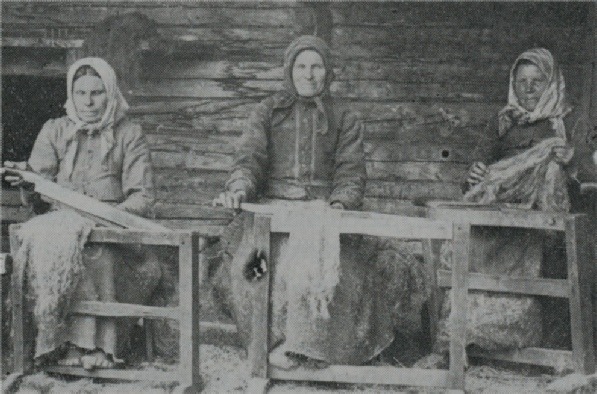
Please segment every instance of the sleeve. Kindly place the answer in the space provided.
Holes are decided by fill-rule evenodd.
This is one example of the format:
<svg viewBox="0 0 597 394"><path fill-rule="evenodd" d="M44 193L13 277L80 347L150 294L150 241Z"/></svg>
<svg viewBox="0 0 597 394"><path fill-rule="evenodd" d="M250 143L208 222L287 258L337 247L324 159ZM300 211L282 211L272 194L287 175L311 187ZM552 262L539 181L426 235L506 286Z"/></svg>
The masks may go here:
<svg viewBox="0 0 597 394"><path fill-rule="evenodd" d="M57 128L54 120L50 120L45 123L37 137L28 161L29 167L35 172L39 174L48 180L55 181L59 168L59 157L56 144L57 136L56 138Z"/></svg>
<svg viewBox="0 0 597 394"><path fill-rule="evenodd" d="M268 151L269 147L268 138L272 107L270 99L267 99L259 104L251 114L246 127L236 149L230 177L226 184L226 190L231 191L237 191L242 190L246 192L249 200L253 200L257 196L257 191L266 181L267 168L269 163L269 156Z"/></svg>
<svg viewBox="0 0 597 394"><path fill-rule="evenodd" d="M588 117L580 116L569 133L572 137L572 144L575 150L574 155L570 163L566 167L568 173L580 182L597 182L597 165L593 160L593 156L597 150L597 127L591 127Z"/></svg>
<svg viewBox="0 0 597 394"><path fill-rule="evenodd" d="M122 169L122 186L125 197L124 201L117 206L119 208L132 213L143 216L151 215L155 201L154 178L150 155L146 139L139 125L134 124L129 130L125 139L124 155Z"/></svg>
<svg viewBox="0 0 597 394"><path fill-rule="evenodd" d="M346 209L358 209L362 204L366 179L365 157L363 143L363 124L353 113L345 112L342 117L341 128L335 152L335 167L332 192L330 196L330 203L339 202L343 204Z"/></svg>
<svg viewBox="0 0 597 394"><path fill-rule="evenodd" d="M462 192L465 193L471 187L467 181L470 169L475 162L481 162L486 165L489 165L497 161L501 158L500 144L499 143L500 140L498 131L499 127L498 118L496 114L489 120L482 134L477 137L478 139L471 153L471 163L467 170L463 176L461 183Z"/></svg>

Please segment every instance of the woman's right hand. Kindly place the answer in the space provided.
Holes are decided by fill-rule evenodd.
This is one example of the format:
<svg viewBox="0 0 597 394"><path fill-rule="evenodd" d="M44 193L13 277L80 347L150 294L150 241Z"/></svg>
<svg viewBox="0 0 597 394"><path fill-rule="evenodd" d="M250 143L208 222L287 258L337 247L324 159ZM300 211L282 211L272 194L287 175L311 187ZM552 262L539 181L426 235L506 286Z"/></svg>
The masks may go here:
<svg viewBox="0 0 597 394"><path fill-rule="evenodd" d="M489 172L489 170L485 164L481 162L475 162L471 167L468 175L467 182L471 185L475 185L479 183L484 180Z"/></svg>
<svg viewBox="0 0 597 394"><path fill-rule="evenodd" d="M20 162L4 161L4 168L0 169L0 173L4 178L8 182L14 187L18 186L23 187L28 186L28 182L24 181L21 175L20 175L15 172L10 171L10 169L21 170L25 171L29 169L27 162Z"/></svg>
<svg viewBox="0 0 597 394"><path fill-rule="evenodd" d="M221 193L218 197L213 200L213 206L223 206L227 208L240 209L241 203L246 201L247 197L247 193L244 190L234 191L235 192L228 191Z"/></svg>

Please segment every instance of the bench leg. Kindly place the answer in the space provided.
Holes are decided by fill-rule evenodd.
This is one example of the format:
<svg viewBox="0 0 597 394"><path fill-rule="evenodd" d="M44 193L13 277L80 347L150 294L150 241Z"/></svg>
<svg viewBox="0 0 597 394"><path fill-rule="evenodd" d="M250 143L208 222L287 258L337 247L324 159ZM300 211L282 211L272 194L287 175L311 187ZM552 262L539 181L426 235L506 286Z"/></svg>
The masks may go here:
<svg viewBox="0 0 597 394"><path fill-rule="evenodd" d="M254 244L259 252L259 258L266 258L267 273L259 279L255 286L255 290L253 306L251 337L248 352L248 357L250 365L251 375L248 385L247 393L263 393L267 391L268 381L269 326L270 292L270 284L272 271L270 257L270 233L271 227L270 218L265 216L256 215L254 218L253 234ZM250 230L245 227L245 231Z"/></svg>
<svg viewBox="0 0 597 394"><path fill-rule="evenodd" d="M593 319L592 290L594 278L594 264L591 225L588 217L584 215L574 215L566 219L566 248L570 294L569 296L573 358L575 370L580 373L591 374L595 372L595 359L593 337Z"/></svg>

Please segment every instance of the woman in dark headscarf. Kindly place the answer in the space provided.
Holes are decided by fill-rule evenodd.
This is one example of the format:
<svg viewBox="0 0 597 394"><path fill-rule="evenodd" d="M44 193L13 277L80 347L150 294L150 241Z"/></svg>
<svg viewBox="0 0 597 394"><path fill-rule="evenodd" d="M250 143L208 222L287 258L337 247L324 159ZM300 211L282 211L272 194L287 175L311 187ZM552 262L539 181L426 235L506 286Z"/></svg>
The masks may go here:
<svg viewBox="0 0 597 394"><path fill-rule="evenodd" d="M261 102L252 113L236 153L231 176L218 202L226 206L237 209L242 201L258 201L264 204L279 204L293 207L304 206L307 212L319 209L326 213L325 206L337 209L357 209L361 206L366 178L361 124L353 114L334 105L329 89L334 76L329 48L322 39L311 36L302 36L293 41L286 50L284 60L284 89ZM288 256L288 235L272 234L273 286L273 316L271 346L280 345L270 356L270 361L280 366L294 365L298 355L329 363L362 363L377 355L392 341L393 336L389 304L383 294L383 281L377 269L370 264L373 249L361 237L341 236L339 267L330 266L312 291L320 293L314 297L326 305L317 313L305 306L305 294L297 296L294 292L302 268L307 271L302 253L297 256ZM246 277L246 255L252 248L242 236L242 223L252 214L245 212L237 216L223 237L225 261L219 271L216 293L231 310L244 341L248 344L252 308L251 283Z"/></svg>
<svg viewBox="0 0 597 394"><path fill-rule="evenodd" d="M542 47L523 52L515 61L510 72L508 103L489 124L485 137L478 145L477 152L486 161L474 163L467 176L465 200L483 203L515 203L530 209L555 212L565 212L582 209L578 195L579 181L597 180L597 172L591 156L595 148L595 132L590 130L588 123L567 101L564 78L558 65L550 52ZM566 345L566 340L553 332L569 332L542 323L541 305L548 306L550 313L542 315L550 321L561 317L553 311L559 300L548 300L540 305L536 297L528 297L470 292L470 315L467 341L489 350L538 346L545 340L550 345ZM477 272L533 277L565 277L566 269L563 237L561 233L553 233L536 230L486 227L474 229L471 270ZM447 326L442 325L440 347L447 344Z"/></svg>
<svg viewBox="0 0 597 394"><path fill-rule="evenodd" d="M28 162L24 163L5 162L5 166L31 170L64 187L114 205L118 208L139 215L150 214L154 202L153 175L147 143L140 126L130 121L126 115L129 106L118 88L115 72L107 62L99 58L85 58L77 61L69 69L67 75L67 89L66 116L46 121L36 140ZM68 292L72 300L141 303L147 302L161 277L161 268L152 253L123 246L86 245L81 254L83 269L72 281L73 289L62 282L61 292ZM35 315L38 326L35 357L39 358L54 354L54 350L67 347L66 357L58 362L63 365L82 366L88 369L112 367L117 356L117 332L124 334L132 327L133 319L120 320L117 324L116 319L90 316L70 316L61 322L65 314L59 307L45 308L59 311L60 317ZM52 215L42 215L32 220L54 217L62 218L59 204L55 204ZM7 180L15 184L23 183L21 178L7 175ZM47 301L37 296L36 307ZM30 282L44 282L44 278L30 278ZM127 335L121 335L118 339L125 339ZM53 262L44 262L48 267Z"/></svg>

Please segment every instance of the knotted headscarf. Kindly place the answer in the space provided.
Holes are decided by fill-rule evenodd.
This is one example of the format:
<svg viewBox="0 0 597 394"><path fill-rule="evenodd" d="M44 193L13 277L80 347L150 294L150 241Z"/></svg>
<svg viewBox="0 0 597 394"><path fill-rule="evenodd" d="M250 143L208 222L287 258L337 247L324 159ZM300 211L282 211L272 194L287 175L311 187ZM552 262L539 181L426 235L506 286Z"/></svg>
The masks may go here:
<svg viewBox="0 0 597 394"><path fill-rule="evenodd" d="M510 78L508 98L508 104L499 112L499 135L502 136L515 124L526 124L535 122L544 119L549 119L557 136L566 141L567 137L563 119L572 109L567 100L565 90L565 83L562 72L550 51L543 48L536 48L524 52L516 59L510 71ZM518 65L523 60L528 61L537 66L547 79L548 85L542 95L535 109L531 113L521 106L514 90L515 73Z"/></svg>
<svg viewBox="0 0 597 394"><path fill-rule="evenodd" d="M284 55L284 80L283 84L284 90L278 93L275 97L277 107L287 107L292 105L297 101L311 101L315 103L318 109L319 114L319 118L315 127L318 132L322 134L326 134L329 128L333 126L333 118L330 100L330 86L335 76L333 69L331 54L329 47L325 41L318 37L307 35L296 38L287 48ZM320 54L322 58L326 72L324 86L320 94L313 97L300 97L293 82L292 74L293 66L297 55L304 50L313 50Z"/></svg>
<svg viewBox="0 0 597 394"><path fill-rule="evenodd" d="M67 100L64 106L66 110L68 118L72 121L72 126L66 131L67 147L64 162L64 170L67 177L70 178L72 174L78 148L78 138L76 138L78 132L99 132L101 137L101 155L103 165L107 162L108 155L114 146L114 125L125 116L129 106L117 85L116 75L112 67L104 60L100 58L88 57L79 60L72 64L69 69L67 75ZM87 123L79 118L73 99L73 94L74 76L78 69L84 66L90 66L98 73L104 85L108 101L106 109L100 121L95 123Z"/></svg>

